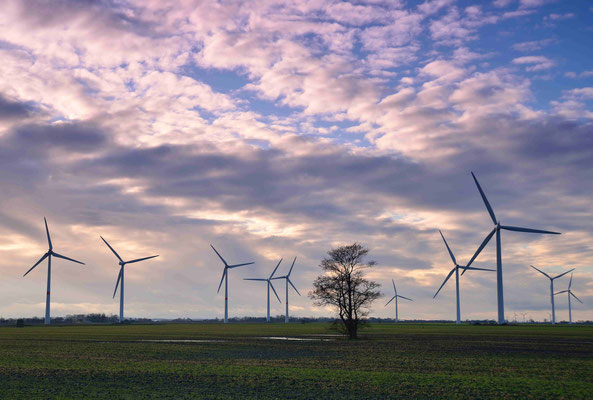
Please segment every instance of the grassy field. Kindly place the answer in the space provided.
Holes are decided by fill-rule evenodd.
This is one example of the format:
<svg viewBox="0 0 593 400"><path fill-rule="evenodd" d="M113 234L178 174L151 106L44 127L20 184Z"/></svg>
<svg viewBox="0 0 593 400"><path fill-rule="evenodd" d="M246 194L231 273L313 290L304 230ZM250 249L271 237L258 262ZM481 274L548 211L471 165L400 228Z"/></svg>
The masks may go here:
<svg viewBox="0 0 593 400"><path fill-rule="evenodd" d="M362 340L349 341L335 335L328 324L194 324L190 325L57 326L48 327L0 328L0 397L5 398L153 398L157 399L172 398L242 399L251 398L300 399L483 398L593 398L593 326L457 326L446 324L376 324L364 331Z"/></svg>

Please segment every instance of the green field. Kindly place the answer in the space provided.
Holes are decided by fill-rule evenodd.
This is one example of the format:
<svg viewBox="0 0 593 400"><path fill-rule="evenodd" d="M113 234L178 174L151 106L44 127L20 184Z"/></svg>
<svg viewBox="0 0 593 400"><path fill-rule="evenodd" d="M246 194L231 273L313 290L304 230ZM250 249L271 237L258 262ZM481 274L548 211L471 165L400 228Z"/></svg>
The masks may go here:
<svg viewBox="0 0 593 400"><path fill-rule="evenodd" d="M446 324L376 324L363 331L363 338L356 341L345 340L330 330L328 324L229 324L86 326L0 328L0 398L20 398L198 398L221 399L264 398L291 399L462 398L593 398L593 326L457 326ZM300 338L308 340L286 340L278 337ZM194 342L178 342L174 340L194 340Z"/></svg>

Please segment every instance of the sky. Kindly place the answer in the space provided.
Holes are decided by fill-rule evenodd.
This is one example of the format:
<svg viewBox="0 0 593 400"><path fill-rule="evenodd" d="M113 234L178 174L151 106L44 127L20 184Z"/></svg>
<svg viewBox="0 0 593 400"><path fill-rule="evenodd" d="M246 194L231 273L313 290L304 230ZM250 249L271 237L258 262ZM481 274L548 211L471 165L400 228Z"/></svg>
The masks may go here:
<svg viewBox="0 0 593 400"><path fill-rule="evenodd" d="M585 304L572 301L574 320L593 320L593 59L592 55L593 5L592 1L500 0L477 2L446 0L408 1L154 1L5 0L0 18L0 317L43 316L45 304L46 263L22 277L47 249L42 217L47 217L56 252L86 262L85 267L59 259L52 263L52 316L97 312L116 315L120 304L112 296L119 268L117 260L98 236L103 235L125 260L159 254L159 258L126 266L126 316L157 318L222 318L225 295L216 292L223 266L209 245L213 244L230 263L256 262L230 272L229 316L266 316L266 285L242 279L267 277L281 257L280 275L297 256L292 279L303 296L289 293L293 316L331 316L331 310L315 307L307 295L320 271L319 262L331 248L360 241L378 265L366 273L385 293L369 311L373 317L393 317L391 278L409 302L400 302L401 319L455 319L455 280L449 281L436 299L431 298L453 266L437 230L441 229L460 263L466 263L493 225L469 172L474 171L502 224L558 231L563 235L538 235L503 231L502 248L506 318L550 318L549 281L528 266L556 274L575 267L572 290ZM460 281L462 319L496 319L496 278L493 272L469 271ZM485 268L496 266L494 239L473 265ZM566 296L556 297L557 320L568 319ZM272 315L284 314L284 304L272 302ZM556 281L556 290L566 290L568 275ZM284 303L283 284L275 285Z"/></svg>

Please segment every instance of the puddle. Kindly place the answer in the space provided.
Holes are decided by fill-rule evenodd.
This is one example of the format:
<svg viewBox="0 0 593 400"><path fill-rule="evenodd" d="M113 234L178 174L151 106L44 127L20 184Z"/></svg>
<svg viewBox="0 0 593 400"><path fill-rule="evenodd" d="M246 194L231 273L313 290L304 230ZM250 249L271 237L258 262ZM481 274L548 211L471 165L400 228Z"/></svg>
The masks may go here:
<svg viewBox="0 0 593 400"><path fill-rule="evenodd" d="M124 340L102 341L97 342L100 343L136 343L140 342L147 343L216 343L227 342L227 340L203 339L147 339L143 340L142 339L138 340Z"/></svg>
<svg viewBox="0 0 593 400"><path fill-rule="evenodd" d="M292 341L330 341L334 339L314 338L305 338L289 337L277 336L279 337L273 336L270 336L266 337L255 337L255 339L279 340Z"/></svg>
<svg viewBox="0 0 593 400"><path fill-rule="evenodd" d="M226 342L226 340L204 339L156 339L152 340L137 340L140 342L163 343L219 343Z"/></svg>

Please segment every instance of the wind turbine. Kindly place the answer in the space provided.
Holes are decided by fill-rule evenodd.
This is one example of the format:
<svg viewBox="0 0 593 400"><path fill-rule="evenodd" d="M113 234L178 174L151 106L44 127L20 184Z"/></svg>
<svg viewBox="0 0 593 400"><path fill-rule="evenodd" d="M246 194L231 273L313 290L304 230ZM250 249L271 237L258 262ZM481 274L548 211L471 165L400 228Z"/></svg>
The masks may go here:
<svg viewBox="0 0 593 400"><path fill-rule="evenodd" d="M554 293L554 280L561 277L570 272L574 270L574 268L554 277L552 277L546 273L531 265L531 267L550 279L550 294L552 310L552 324L555 324L555 314Z"/></svg>
<svg viewBox="0 0 593 400"><path fill-rule="evenodd" d="M459 268L461 268L465 271L469 269L470 270L495 271L491 269L485 269L481 268L471 267L470 266L473 261L473 258L467 266L462 266L458 264L454 255L443 235L441 231L439 230L442 238L448 251L454 266L454 267L449 273L442 284L437 291L433 297L434 300L440 291L452 275L455 272L456 288L456 305L457 315L456 324L461 324L460 307L459 284Z"/></svg>
<svg viewBox="0 0 593 400"><path fill-rule="evenodd" d="M267 316L266 321L270 323L270 287L271 287L279 302L281 303L281 300L280 300L278 295L273 286L271 281L273 278L273 276L282 261L282 259L280 259L280 260L273 271L271 275L267 279L263 278L246 278L243 280L259 281L263 281L267 282ZM294 266L294 261L293 264Z"/></svg>
<svg viewBox="0 0 593 400"><path fill-rule="evenodd" d="M288 285L290 284L297 293L300 297L301 296L299 292L290 279L290 276L295 263L297 257L295 257L292 264L290 269L287 275L272 278L272 280L275 279L285 279L286 281L286 298L285 302L286 304L285 323L289 323L289 306L288 295L289 289Z"/></svg>
<svg viewBox="0 0 593 400"><path fill-rule="evenodd" d="M22 276L25 276L44 260L47 258L48 260L48 269L47 282L46 301L45 324L49 325L51 321L50 320L50 299L51 277L51 260L52 256L85 265L85 263L81 262L65 256L59 254L53 251L53 246L51 240L46 218L44 217L45 226L49 248L47 252Z"/></svg>
<svg viewBox="0 0 593 400"><path fill-rule="evenodd" d="M398 298L402 298L406 300L413 301L412 299L402 296L397 294L397 291L396 286L393 279L392 280L393 286L395 294L385 305L386 306L392 301L395 299L395 322L398 322Z"/></svg>
<svg viewBox="0 0 593 400"><path fill-rule="evenodd" d="M229 265L213 246L211 245L212 248L224 264L224 268L221 280L218 288L217 293L219 293L223 280L225 283L225 310L224 323L228 323L228 269L236 268L242 266L254 264L254 262L233 265Z"/></svg>
<svg viewBox="0 0 593 400"><path fill-rule="evenodd" d="M583 303L577 296L573 294L571 290L572 278L573 277L572 272L569 283L568 288L569 289L555 293L555 295L563 293L568 293L568 297L569 315L569 324L572 324L571 303L571 296L572 296L582 304Z"/></svg>
<svg viewBox="0 0 593 400"><path fill-rule="evenodd" d="M468 264L471 264L490 240L494 234L496 234L497 274L497 292L498 314L498 323L501 324L505 323L504 312L503 283L502 268L501 241L501 230L531 233L552 234L561 234L557 232L510 226L501 225L499 220L497 220L492 208L486 197L486 196L473 172L470 172L473 178L490 216L495 226L491 232L486 237Z"/></svg>
<svg viewBox="0 0 593 400"><path fill-rule="evenodd" d="M101 235L100 237L105 243L118 259L119 261L120 269L116 283L114 292L112 297L114 298L118 288L118 286L121 282L120 289L120 313L119 322L123 324L124 318L124 265L134 263L158 257L158 255L150 256L132 260L128 261L124 261L119 255L105 239Z"/></svg>

